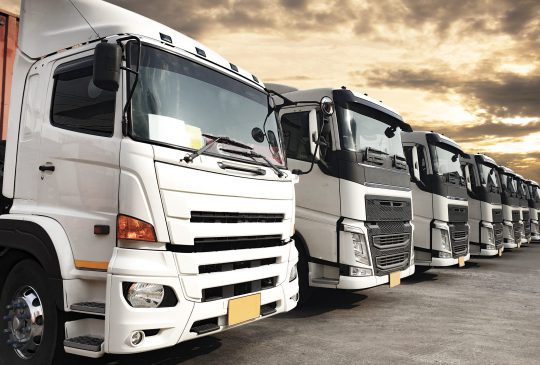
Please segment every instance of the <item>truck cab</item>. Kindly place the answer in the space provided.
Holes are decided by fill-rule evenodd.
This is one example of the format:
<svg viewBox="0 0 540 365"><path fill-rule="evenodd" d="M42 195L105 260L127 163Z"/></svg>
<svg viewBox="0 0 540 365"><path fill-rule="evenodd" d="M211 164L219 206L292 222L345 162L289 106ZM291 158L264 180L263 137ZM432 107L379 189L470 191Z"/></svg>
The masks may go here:
<svg viewBox="0 0 540 365"><path fill-rule="evenodd" d="M19 46L16 52L3 181L3 195L8 201L0 218L0 277L7 279L0 283L0 327L8 337L0 343L0 364L61 364L64 352L87 357L100 357L106 353L130 354L173 346L180 342L212 334L293 309L298 301L297 252L293 239L295 178L286 168L279 124L263 84L252 74L231 63L203 45L170 28L106 2L91 0L22 0Z"/></svg>
<svg viewBox="0 0 540 365"><path fill-rule="evenodd" d="M531 223L531 242L540 242L540 228L539 224L540 202L540 186L537 182L529 179L526 183L527 188L529 192L529 197L528 201Z"/></svg>
<svg viewBox="0 0 540 365"><path fill-rule="evenodd" d="M522 231L521 208L519 204L519 197L517 177L512 170L504 166L499 166L498 169L500 181L500 185L502 189L501 195L501 199L503 207L503 237L504 247L508 249L517 248L521 247L522 241Z"/></svg>
<svg viewBox="0 0 540 365"><path fill-rule="evenodd" d="M296 186L296 229L294 237L300 256L299 270L301 293L308 293L310 287L318 287L357 290L388 283L392 286L414 273L413 253L411 239L413 228L411 221L411 192L408 185L409 177L401 144L400 131L410 129L399 114L381 102L345 88L337 89L323 88L319 89L292 91L284 94L287 99L301 105L285 107L280 112L280 119L283 131L288 167L300 175L300 181Z"/></svg>
<svg viewBox="0 0 540 365"><path fill-rule="evenodd" d="M499 185L499 178L497 170L497 165L494 160L482 154L469 154L461 158L467 189L469 209L469 242L471 255L486 256L490 256L501 255L504 248L503 241L503 219L501 199L501 188Z"/></svg>
<svg viewBox="0 0 540 365"><path fill-rule="evenodd" d="M434 266L448 266L455 265L464 266L470 257L469 247L468 199L465 181L459 159L464 153L458 144L449 138L433 132L417 131L413 132L402 132L402 139L411 177L411 186L413 198L413 223L415 227L415 232L413 237L415 253L415 265L427 268Z"/></svg>
<svg viewBox="0 0 540 365"><path fill-rule="evenodd" d="M529 191L527 187L527 184L522 175L516 174L518 178L519 204L521 209L522 229L523 236L522 237L522 244L530 244L531 238L531 220L529 206Z"/></svg>

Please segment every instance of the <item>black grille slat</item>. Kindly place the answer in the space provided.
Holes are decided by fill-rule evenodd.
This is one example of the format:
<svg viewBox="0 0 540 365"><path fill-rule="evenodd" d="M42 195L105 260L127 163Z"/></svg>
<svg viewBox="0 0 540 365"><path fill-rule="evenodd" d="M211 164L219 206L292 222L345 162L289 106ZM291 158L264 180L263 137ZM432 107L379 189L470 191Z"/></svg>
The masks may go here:
<svg viewBox="0 0 540 365"><path fill-rule="evenodd" d="M382 249L387 248L398 246L405 245L409 242L410 235L405 233L403 234L394 234L375 236L373 238L373 244L377 247Z"/></svg>
<svg viewBox="0 0 540 365"><path fill-rule="evenodd" d="M259 248L276 247L285 245L289 242L282 240L281 235L263 235L261 236L227 237L219 237L197 238L194 239L194 245L185 245L167 244L167 249L174 252L185 252L189 253L221 251Z"/></svg>
<svg viewBox="0 0 540 365"><path fill-rule="evenodd" d="M192 211L190 222L195 223L224 223L228 224L237 223L279 223L284 221L284 214L254 213L219 212L199 211Z"/></svg>
<svg viewBox="0 0 540 365"><path fill-rule="evenodd" d="M277 283L277 277L268 277L263 279L244 282L219 287L207 288L202 290L202 302L208 302L210 301L224 299L256 292L263 290L274 288Z"/></svg>
<svg viewBox="0 0 540 365"><path fill-rule="evenodd" d="M265 258L267 259L262 259L243 261L214 264L203 265L199 266L199 273L202 274L231 271L245 268L249 268L268 265L274 264L277 262L277 258Z"/></svg>

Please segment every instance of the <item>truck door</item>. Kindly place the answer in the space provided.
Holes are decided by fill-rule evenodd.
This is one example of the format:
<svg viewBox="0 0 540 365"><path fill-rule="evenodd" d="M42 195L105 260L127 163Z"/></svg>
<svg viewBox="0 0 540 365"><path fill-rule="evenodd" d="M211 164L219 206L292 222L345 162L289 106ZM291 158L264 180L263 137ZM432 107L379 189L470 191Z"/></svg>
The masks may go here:
<svg viewBox="0 0 540 365"><path fill-rule="evenodd" d="M339 179L325 174L316 163L312 171L305 175L301 175L299 183L295 186L296 200L296 227L298 232L303 235L309 245L310 255L321 259L337 262L336 223L340 216ZM283 115L281 120L284 136L285 147L287 154L287 162L289 170L298 169L304 171L309 170L313 156L310 151L309 118L310 110L296 109L291 112ZM330 133L324 137L331 144ZM319 126L323 123L319 115ZM310 244L308 243L321 243L325 244Z"/></svg>
<svg viewBox="0 0 540 365"><path fill-rule="evenodd" d="M38 204L40 213L53 218L59 222L66 232L71 244L76 267L83 269L106 270L116 241L116 219L118 211L120 128L115 122L119 117L120 104L116 93L99 89L92 83L93 57L87 53L87 57L69 58L56 62L53 66L45 111L49 120L44 122L41 133L40 162L35 168L40 170L40 179L38 191Z"/></svg>

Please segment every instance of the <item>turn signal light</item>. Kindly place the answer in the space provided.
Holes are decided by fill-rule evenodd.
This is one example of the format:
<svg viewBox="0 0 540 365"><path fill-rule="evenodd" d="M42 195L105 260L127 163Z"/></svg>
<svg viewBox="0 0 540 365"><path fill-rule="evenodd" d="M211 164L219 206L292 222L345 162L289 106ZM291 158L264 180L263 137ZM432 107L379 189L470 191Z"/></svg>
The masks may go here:
<svg viewBox="0 0 540 365"><path fill-rule="evenodd" d="M117 238L122 239L144 241L155 242L157 241L154 229L154 227L150 224L141 220L129 216L123 215L118 215L117 220Z"/></svg>

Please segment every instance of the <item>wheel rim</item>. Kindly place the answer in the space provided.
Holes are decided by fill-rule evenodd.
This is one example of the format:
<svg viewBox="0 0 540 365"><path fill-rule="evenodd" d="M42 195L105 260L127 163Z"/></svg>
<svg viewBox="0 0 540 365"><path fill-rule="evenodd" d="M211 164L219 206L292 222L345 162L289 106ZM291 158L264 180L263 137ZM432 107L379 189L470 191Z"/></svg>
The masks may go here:
<svg viewBox="0 0 540 365"><path fill-rule="evenodd" d="M3 318L7 321L8 326L5 332L9 337L7 343L11 345L18 356L23 359L31 359L36 353L42 341L44 326L44 312L41 300L36 290L29 286L24 286L16 291L10 304L6 307L8 314Z"/></svg>

